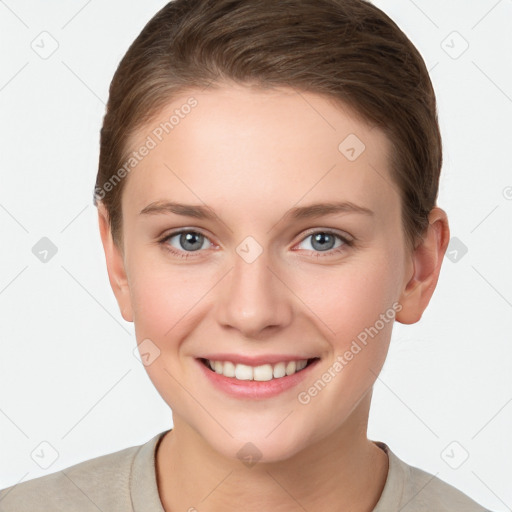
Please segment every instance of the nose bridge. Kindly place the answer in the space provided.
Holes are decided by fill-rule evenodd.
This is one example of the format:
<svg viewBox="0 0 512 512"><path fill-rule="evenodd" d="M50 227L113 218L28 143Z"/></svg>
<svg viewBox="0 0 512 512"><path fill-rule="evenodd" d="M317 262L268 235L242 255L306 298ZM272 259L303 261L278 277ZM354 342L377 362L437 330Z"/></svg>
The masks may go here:
<svg viewBox="0 0 512 512"><path fill-rule="evenodd" d="M239 330L247 337L253 337L267 327L281 327L287 324L291 318L291 306L286 287L274 274L270 255L253 237L248 237L236 247L232 260L233 267L225 286L221 290L218 320L225 326L230 326Z"/></svg>

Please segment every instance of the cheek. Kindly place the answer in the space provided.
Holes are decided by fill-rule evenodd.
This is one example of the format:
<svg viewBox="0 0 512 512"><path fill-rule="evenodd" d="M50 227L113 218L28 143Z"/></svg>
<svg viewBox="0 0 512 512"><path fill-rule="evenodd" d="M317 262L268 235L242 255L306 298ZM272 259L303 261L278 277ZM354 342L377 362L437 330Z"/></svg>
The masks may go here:
<svg viewBox="0 0 512 512"><path fill-rule="evenodd" d="M134 312L134 324L143 336L162 339L171 334L174 327L186 316L193 313L194 306L199 303L207 290L212 277L207 271L201 270L199 266L171 265L160 259L149 262L134 263L135 271L131 273L130 293L132 305Z"/></svg>
<svg viewBox="0 0 512 512"><path fill-rule="evenodd" d="M323 331L337 351L342 350L361 334L360 338L364 338L364 333L369 330L376 335L373 326L377 328L381 337L389 335L396 310L393 306L397 296L399 269L399 264L393 256L384 249L362 258L355 257L344 265L296 274L293 280L293 288L309 310L317 319L316 323L323 326ZM387 318L382 321L382 315Z"/></svg>

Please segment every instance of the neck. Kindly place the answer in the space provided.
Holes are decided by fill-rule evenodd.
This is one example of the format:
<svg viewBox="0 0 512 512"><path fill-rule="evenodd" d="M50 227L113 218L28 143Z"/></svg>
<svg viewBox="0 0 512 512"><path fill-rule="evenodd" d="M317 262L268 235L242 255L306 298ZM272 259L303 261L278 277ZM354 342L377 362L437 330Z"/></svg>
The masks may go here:
<svg viewBox="0 0 512 512"><path fill-rule="evenodd" d="M161 501L166 512L173 512L181 510L208 512L244 510L250 512L266 509L276 512L295 510L321 510L327 512L350 510L361 512L371 512L378 501L384 487L388 470L388 461L386 453L366 437L367 422L370 396L361 402L341 428L286 460L268 463L258 463L249 467L241 464L240 460L227 459L212 449L199 434L178 416L174 416L174 428L161 439L156 456L157 482Z"/></svg>

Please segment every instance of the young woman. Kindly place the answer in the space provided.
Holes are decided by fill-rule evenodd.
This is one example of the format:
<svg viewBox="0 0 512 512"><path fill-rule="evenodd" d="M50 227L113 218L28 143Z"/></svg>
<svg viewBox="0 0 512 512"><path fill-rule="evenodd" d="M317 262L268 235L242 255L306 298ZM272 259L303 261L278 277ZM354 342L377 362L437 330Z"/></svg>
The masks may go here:
<svg viewBox="0 0 512 512"><path fill-rule="evenodd" d="M367 439L367 425L373 386L387 356L394 320L408 325L419 321L434 292L449 239L447 214L436 205L442 155L434 92L422 57L396 24L369 2L358 0L175 0L159 11L129 48L113 78L101 136L100 160L94 195L110 283L124 319L134 323L141 358L156 389L172 410L174 426L141 446L128 448L4 490L0 502L3 511L41 510L230 511L428 511L473 512L485 510L461 492L441 480L400 460L384 442Z"/></svg>

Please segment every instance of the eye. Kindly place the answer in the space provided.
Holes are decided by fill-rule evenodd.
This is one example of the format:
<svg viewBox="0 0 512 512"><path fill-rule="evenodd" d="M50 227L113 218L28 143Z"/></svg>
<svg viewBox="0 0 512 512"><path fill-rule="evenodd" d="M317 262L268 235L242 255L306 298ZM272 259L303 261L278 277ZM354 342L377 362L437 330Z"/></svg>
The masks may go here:
<svg viewBox="0 0 512 512"><path fill-rule="evenodd" d="M340 252L353 245L353 241L348 239L345 237L332 231L326 230L316 231L312 232L303 239L301 243L311 240L308 244L312 249L306 248L306 250L312 250L316 253L316 257L325 255L317 253L326 253L325 256L331 255ZM336 245L336 238L343 243Z"/></svg>
<svg viewBox="0 0 512 512"><path fill-rule="evenodd" d="M202 252L201 249L207 249L209 244L214 245L206 236L199 232L194 230L181 230L170 233L158 241L163 247L174 255L183 258L187 258L193 255L194 252ZM335 232L328 230L318 230L309 233L299 244L300 245L311 239L309 243L311 250L307 246L305 249L313 252L316 257L330 256L338 253L353 245L353 240L347 238ZM341 241L336 246L336 240Z"/></svg>
<svg viewBox="0 0 512 512"><path fill-rule="evenodd" d="M165 248L174 254L181 257L188 257L190 252L196 252L209 247L205 247L205 243L209 242L209 239L204 235L196 231L190 230L181 230L167 235L159 241Z"/></svg>

